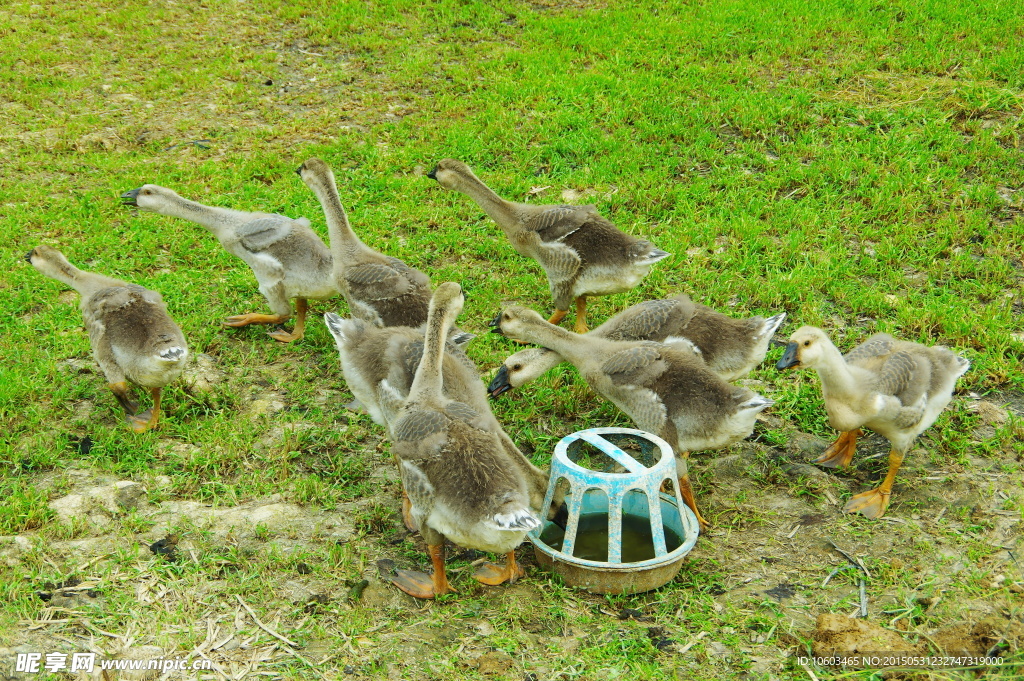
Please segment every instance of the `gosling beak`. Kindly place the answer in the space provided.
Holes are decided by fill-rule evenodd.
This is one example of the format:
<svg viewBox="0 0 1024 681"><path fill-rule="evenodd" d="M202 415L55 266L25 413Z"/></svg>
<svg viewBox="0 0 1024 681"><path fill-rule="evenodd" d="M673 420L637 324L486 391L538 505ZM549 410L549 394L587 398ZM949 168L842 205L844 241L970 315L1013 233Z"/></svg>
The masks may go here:
<svg viewBox="0 0 1024 681"><path fill-rule="evenodd" d="M26 261L31 264L31 259L35 249L34 249L30 251L24 256Z"/></svg>
<svg viewBox="0 0 1024 681"><path fill-rule="evenodd" d="M487 389L491 399L495 399L502 394L512 389L512 387L508 380L508 368L503 363L499 368L495 376L489 384Z"/></svg>
<svg viewBox="0 0 1024 681"><path fill-rule="evenodd" d="M140 192L141 188L137 188L123 193L120 197L122 200L122 205L138 207L137 198Z"/></svg>
<svg viewBox="0 0 1024 681"><path fill-rule="evenodd" d="M786 349L783 355L776 365L777 370L781 370L797 367L801 364L798 355L798 345L794 341L787 344Z"/></svg>
<svg viewBox="0 0 1024 681"><path fill-rule="evenodd" d="M569 516L567 504L562 503L551 517L551 522L563 530L565 530L567 526Z"/></svg>
<svg viewBox="0 0 1024 681"><path fill-rule="evenodd" d="M503 333L500 327L500 322L501 314L500 312L487 324L491 329L491 333L496 333L501 334Z"/></svg>
<svg viewBox="0 0 1024 681"><path fill-rule="evenodd" d="M431 170L431 171L427 173L427 177L436 181L437 179L436 175L438 168L436 165L435 168Z"/></svg>
<svg viewBox="0 0 1024 681"><path fill-rule="evenodd" d="M302 173L302 171L305 167L305 163L304 163L298 167L295 171L295 172L301 179Z"/></svg>

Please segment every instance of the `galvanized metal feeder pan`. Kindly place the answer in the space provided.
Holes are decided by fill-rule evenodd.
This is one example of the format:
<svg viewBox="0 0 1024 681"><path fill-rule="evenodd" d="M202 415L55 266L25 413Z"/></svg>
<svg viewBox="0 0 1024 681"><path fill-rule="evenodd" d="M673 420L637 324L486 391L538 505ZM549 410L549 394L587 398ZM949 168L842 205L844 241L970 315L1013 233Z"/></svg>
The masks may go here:
<svg viewBox="0 0 1024 681"><path fill-rule="evenodd" d="M552 460L550 480L543 508L549 508L557 490L564 490L567 515L563 526L551 520L529 534L539 564L561 576L567 584L582 587L594 593L636 593L658 588L675 577L684 558L695 545L699 532L698 520L679 495L674 453L670 446L659 437L639 430L619 428L596 428L577 432L562 439L556 446ZM623 545L624 519L629 519L628 546ZM666 481L671 483L674 495L659 492ZM587 525L599 526L600 530L587 529Z"/></svg>

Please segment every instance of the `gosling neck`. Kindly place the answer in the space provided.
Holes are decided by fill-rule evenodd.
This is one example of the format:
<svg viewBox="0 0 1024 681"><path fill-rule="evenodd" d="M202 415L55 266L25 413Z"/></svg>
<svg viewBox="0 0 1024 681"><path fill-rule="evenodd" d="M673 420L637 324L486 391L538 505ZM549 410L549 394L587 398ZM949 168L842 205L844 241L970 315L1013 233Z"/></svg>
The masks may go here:
<svg viewBox="0 0 1024 681"><path fill-rule="evenodd" d="M460 180L457 190L465 194L475 201L506 233L518 227L520 221L513 203L503 199L499 196L470 171L459 175Z"/></svg>
<svg viewBox="0 0 1024 681"><path fill-rule="evenodd" d="M325 177L319 177L308 184L320 202L328 229L328 233L331 251L334 262L339 263L346 261L354 253L368 248L358 237L352 229L338 192L333 176L329 175Z"/></svg>
<svg viewBox="0 0 1024 681"><path fill-rule="evenodd" d="M39 268L42 273L51 278L61 282L77 291L82 298L83 303L94 294L103 289L116 286L126 286L125 282L113 278L79 269L65 259L47 261L43 268Z"/></svg>
<svg viewBox="0 0 1024 681"><path fill-rule="evenodd" d="M447 331L451 327L453 320L450 306L439 306L432 301L429 309L422 358L416 370L409 395L409 401L418 401L426 399L437 399L442 393L442 373L441 368Z"/></svg>
<svg viewBox="0 0 1024 681"><path fill-rule="evenodd" d="M83 275L87 274L64 259L56 259L48 260L42 263L42 267L36 266L39 271L48 277L58 281L73 288L81 293L81 287Z"/></svg>
<svg viewBox="0 0 1024 681"><path fill-rule="evenodd" d="M535 357L532 363L533 371L537 377L563 363L565 359L560 353L548 347L544 347L547 351L541 353Z"/></svg>
<svg viewBox="0 0 1024 681"><path fill-rule="evenodd" d="M158 212L162 214L187 220L200 225L219 236L229 224L236 222L239 211L217 207L204 205L184 198L176 194L165 198L165 203Z"/></svg>
<svg viewBox="0 0 1024 681"><path fill-rule="evenodd" d="M520 333L514 336L518 339L537 344L552 351L544 361L555 367L563 358L574 364L578 364L578 360L589 353L586 346L595 339L579 340L584 337L540 319L535 320L526 320ZM557 358L559 362L553 362Z"/></svg>
<svg viewBox="0 0 1024 681"><path fill-rule="evenodd" d="M822 383L823 393L840 398L856 395L856 378L840 352L829 340L818 341L821 345L821 356L811 367L817 372Z"/></svg>

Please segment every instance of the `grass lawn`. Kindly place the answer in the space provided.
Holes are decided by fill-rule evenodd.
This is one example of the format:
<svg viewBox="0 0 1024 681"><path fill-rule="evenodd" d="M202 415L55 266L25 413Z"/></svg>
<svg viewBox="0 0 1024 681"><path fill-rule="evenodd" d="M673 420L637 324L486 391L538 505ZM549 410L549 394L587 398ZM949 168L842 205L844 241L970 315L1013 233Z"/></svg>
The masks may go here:
<svg viewBox="0 0 1024 681"><path fill-rule="evenodd" d="M852 612L859 600L855 573L821 583L842 561L826 538L861 557L870 572L871 621L920 642L953 635L987 641L977 627L999 620L992 648L1008 661L989 675L1017 679L1024 671L1020 536L1024 443L1024 14L1017 2L580 2L271 2L264 0L129 3L88 0L78 3L8 3L0 9L0 229L6 270L0 284L0 600L0 670L17 651L207 658L218 664L210 679L265 674L281 678L452 679L882 678L872 672L800 666L818 614ZM460 327L478 334L468 350L485 376L516 347L487 331L487 321L512 301L549 314L552 303L540 267L516 254L493 222L467 198L444 190L424 175L443 157L460 158L507 199L594 204L618 226L674 254L631 293L590 300L594 324L633 303L686 291L694 300L738 316L787 312L784 337L803 324L822 326L845 349L878 331L956 349L973 362L946 414L920 439L897 483L887 522L844 517L841 500L876 483L884 471L884 440L868 440L851 470L816 477L800 442L832 438L813 374L776 372L777 349L752 377L754 389L777 401L751 441L716 456L694 456L691 474L712 523L674 582L653 594L604 598L569 589L533 566L515 587L483 588L467 577L474 555L450 552L456 596L418 604L379 579L377 560L423 566L422 541L406 534L397 515L399 483L382 429L344 406L350 399L321 313L346 310L342 300L314 304L305 340L282 346L257 327L225 329L217 321L232 314L269 311L250 270L197 225L121 207L120 193L151 182L207 204L309 217L326 240L321 208L293 170L313 155L331 163L354 228L368 244L468 292ZM75 295L25 264L23 254L41 242L61 249L73 264L159 290L189 340L195 371L165 391L162 426L141 436L130 432L90 353ZM541 466L561 437L582 427L630 424L567 367L495 402L495 412L513 439ZM137 509L63 516L48 503L120 480L146 487ZM177 561L156 557L146 546L170 533L179 537ZM972 672L931 669L912 678L973 679Z"/></svg>

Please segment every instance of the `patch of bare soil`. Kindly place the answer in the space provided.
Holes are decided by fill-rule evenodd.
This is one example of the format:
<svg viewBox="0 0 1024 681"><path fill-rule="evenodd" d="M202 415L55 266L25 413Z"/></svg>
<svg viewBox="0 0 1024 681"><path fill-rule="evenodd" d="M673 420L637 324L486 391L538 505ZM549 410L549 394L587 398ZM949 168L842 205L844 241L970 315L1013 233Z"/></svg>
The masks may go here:
<svg viewBox="0 0 1024 681"><path fill-rule="evenodd" d="M901 636L868 621L830 613L824 613L818 616L813 636L813 652L816 657L845 657L857 655L873 655L881 651L902 655L922 654L919 647L904 640Z"/></svg>

